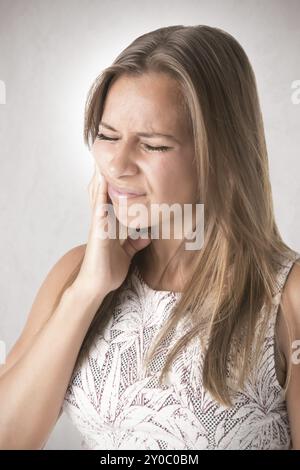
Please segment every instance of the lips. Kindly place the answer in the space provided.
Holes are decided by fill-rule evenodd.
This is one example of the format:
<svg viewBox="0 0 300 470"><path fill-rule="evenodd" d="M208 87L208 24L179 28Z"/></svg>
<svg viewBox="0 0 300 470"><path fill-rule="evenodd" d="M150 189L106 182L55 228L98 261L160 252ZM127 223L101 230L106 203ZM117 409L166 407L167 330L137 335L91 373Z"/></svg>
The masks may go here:
<svg viewBox="0 0 300 470"><path fill-rule="evenodd" d="M123 190L113 186L109 183L108 184L108 192L110 196L110 197L117 198L129 198L140 197L145 195L145 193L131 192Z"/></svg>

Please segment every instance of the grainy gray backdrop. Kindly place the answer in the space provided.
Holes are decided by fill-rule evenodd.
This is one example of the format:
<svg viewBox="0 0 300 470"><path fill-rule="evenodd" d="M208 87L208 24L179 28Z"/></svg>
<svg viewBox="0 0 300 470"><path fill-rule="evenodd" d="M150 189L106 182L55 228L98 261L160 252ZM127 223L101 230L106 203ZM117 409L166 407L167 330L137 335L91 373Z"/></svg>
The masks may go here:
<svg viewBox="0 0 300 470"><path fill-rule="evenodd" d="M275 207L278 225L285 240L295 250L300 251L300 105L292 102L292 83L300 78L300 0L294 0L184 0L120 1L112 0L0 0L0 79L6 84L6 104L0 104L0 189L1 269L0 340L5 341L9 350L21 332L37 290L51 267L71 247L86 242L90 218L87 185L92 175L93 165L92 157L83 143L83 109L88 88L102 69L111 63L117 54L137 36L156 28L174 24L192 25L205 24L222 28L234 35L247 52L256 74L265 126ZM64 415L53 432L45 448L52 449L79 449L80 441L78 433Z"/></svg>

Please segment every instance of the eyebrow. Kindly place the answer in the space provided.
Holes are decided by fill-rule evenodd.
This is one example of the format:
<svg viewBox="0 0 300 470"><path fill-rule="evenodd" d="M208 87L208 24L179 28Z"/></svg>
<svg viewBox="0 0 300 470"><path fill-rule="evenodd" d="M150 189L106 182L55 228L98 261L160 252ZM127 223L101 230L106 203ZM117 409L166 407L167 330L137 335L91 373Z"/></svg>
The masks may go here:
<svg viewBox="0 0 300 470"><path fill-rule="evenodd" d="M174 141L180 144L179 140L177 140L174 136L170 134L166 134L157 132L148 133L144 132L138 132L137 135L148 138L157 137L165 137ZM103 121L102 120L99 124L99 126L102 126L106 128L115 132L119 132L118 131L108 124Z"/></svg>

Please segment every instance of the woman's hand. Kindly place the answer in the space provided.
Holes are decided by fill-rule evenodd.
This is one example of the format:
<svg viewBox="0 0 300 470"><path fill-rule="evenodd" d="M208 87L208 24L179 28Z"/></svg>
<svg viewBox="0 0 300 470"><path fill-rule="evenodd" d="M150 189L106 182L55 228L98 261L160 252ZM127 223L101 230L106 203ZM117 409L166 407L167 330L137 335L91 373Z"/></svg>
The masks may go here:
<svg viewBox="0 0 300 470"><path fill-rule="evenodd" d="M134 239L129 236L125 239L119 239L119 222L116 217L116 238L102 238L101 234L108 231L108 225L109 215L102 205L111 203L107 191L108 185L105 176L101 175L95 163L95 169L93 177L88 186L92 215L91 222L86 249L83 261L78 275L74 282L79 289L83 289L92 295L102 297L111 291L119 287L125 279L128 272L131 260L135 253L144 248L151 243L151 237Z"/></svg>

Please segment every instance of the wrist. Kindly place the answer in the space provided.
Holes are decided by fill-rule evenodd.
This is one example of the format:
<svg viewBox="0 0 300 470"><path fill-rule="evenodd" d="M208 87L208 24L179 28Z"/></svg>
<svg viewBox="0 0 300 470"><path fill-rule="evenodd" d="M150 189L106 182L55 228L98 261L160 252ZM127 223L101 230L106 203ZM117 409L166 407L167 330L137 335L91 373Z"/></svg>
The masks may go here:
<svg viewBox="0 0 300 470"><path fill-rule="evenodd" d="M91 289L83 288L82 285L76 283L76 279L72 285L68 287L64 293L63 297L69 299L77 305L81 305L87 307L94 307L96 310L99 307L108 293L109 292L103 291L105 290L96 292Z"/></svg>

